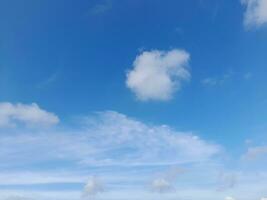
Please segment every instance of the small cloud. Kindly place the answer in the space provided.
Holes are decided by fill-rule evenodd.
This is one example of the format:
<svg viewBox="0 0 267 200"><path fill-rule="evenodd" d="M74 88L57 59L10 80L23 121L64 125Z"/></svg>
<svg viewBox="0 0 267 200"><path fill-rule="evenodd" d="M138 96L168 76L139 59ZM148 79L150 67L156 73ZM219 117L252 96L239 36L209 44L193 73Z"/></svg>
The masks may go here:
<svg viewBox="0 0 267 200"><path fill-rule="evenodd" d="M230 70L229 72L224 74L220 77L209 77L202 80L201 83L206 86L213 86L222 85L229 80L230 80L233 74L232 70L231 72Z"/></svg>
<svg viewBox="0 0 267 200"><path fill-rule="evenodd" d="M84 188L83 194L82 196L86 198L89 197L91 197L103 192L104 190L104 186L102 182L98 179L95 177L91 177L86 184Z"/></svg>
<svg viewBox="0 0 267 200"><path fill-rule="evenodd" d="M169 51L162 51L156 50L150 51L146 51L137 56L133 64L133 69L128 72L127 75L126 85L136 96L139 100L143 101L154 100L161 101L165 101L170 100L175 92L181 89L182 83L189 80L191 75L188 68L188 64L190 57L189 53L183 50L178 49L174 49Z"/></svg>
<svg viewBox="0 0 267 200"><path fill-rule="evenodd" d="M21 122L29 126L41 125L45 126L49 126L57 124L59 122L59 118L54 114L46 111L40 108L37 104L33 103L28 105L19 103L18 104L14 104L7 102L3 102L5 103L0 103L0 127L9 127L16 126L17 122Z"/></svg>
<svg viewBox="0 0 267 200"><path fill-rule="evenodd" d="M206 78L202 80L202 84L204 85L208 85L213 86L217 85L218 82L216 78Z"/></svg>
<svg viewBox="0 0 267 200"><path fill-rule="evenodd" d="M102 3L100 3L91 8L89 12L91 13L89 14L96 15L102 14L106 12L112 8L112 4L111 0L107 0Z"/></svg>
<svg viewBox="0 0 267 200"><path fill-rule="evenodd" d="M267 1L265 0L241 0L241 3L245 6L246 10L244 16L244 24L247 28L254 27L259 27L267 23Z"/></svg>

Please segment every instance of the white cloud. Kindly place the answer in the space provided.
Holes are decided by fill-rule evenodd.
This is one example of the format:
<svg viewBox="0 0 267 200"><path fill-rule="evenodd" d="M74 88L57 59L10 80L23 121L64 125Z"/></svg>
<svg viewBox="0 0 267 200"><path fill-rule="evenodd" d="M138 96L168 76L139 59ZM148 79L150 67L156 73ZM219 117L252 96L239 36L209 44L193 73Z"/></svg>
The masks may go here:
<svg viewBox="0 0 267 200"><path fill-rule="evenodd" d="M225 73L219 77L210 77L206 78L201 81L203 85L208 86L220 86L222 85L231 79L233 75L233 72L230 70L229 72Z"/></svg>
<svg viewBox="0 0 267 200"><path fill-rule="evenodd" d="M5 197L12 195L31 197L44 200L56 198L59 199L79 199L81 193L77 187L86 181L86 177L93 175L104 177L105 182L109 188L114 189L117 195L121 195L121 199L125 199L124 193L119 194L121 190L127 190L133 193L133 190L139 189L139 195L149 180L153 180L152 177L160 169L175 167L163 176L157 176L153 184L157 191L167 191L168 185L174 188L177 174L181 172L180 168L176 168L178 164L189 166L201 163L214 163L221 152L221 147L206 141L189 132L182 132L176 131L165 125L153 125L145 123L113 111L105 111L81 119L82 123L77 126L71 128L63 127L52 128L44 131L41 129L28 129L27 126L13 129L0 129L0 167L1 171L0 176L0 188L14 188L8 192L0 190L0 200L5 199L1 194L5 194ZM91 178L85 188L89 198L98 193L103 189L103 184L98 180ZM57 191L56 195L49 188L48 191L38 191L34 189L29 192L24 193L24 188L29 189L30 185L48 185L52 183ZM68 184L75 185L75 189L70 192L73 196L68 196L65 191L59 191L63 184ZM109 191L100 195L109 199ZM14 186L22 189L21 191L15 192ZM206 169L200 170L202 175ZM116 195L112 199L118 199ZM38 170L42 170L36 172L36 165ZM36 195L31 196L31 192ZM45 166L40 168L37 166ZM50 171L46 167L50 167Z"/></svg>
<svg viewBox="0 0 267 200"><path fill-rule="evenodd" d="M105 155L99 155L102 161L100 162L111 163L127 163L127 165L164 164L191 162L209 159L220 152L220 147L216 145L207 142L188 132L178 132L165 125L159 126L148 125L119 113L111 111L99 113L98 118L89 118L88 120L98 148L105 149ZM120 154L120 158L114 158L113 155L117 155ZM93 161L88 160L89 163Z"/></svg>
<svg viewBox="0 0 267 200"><path fill-rule="evenodd" d="M98 179L95 177L91 177L93 178L90 178L84 188L83 195L83 197L89 197L94 196L104 191L104 186L102 182Z"/></svg>
<svg viewBox="0 0 267 200"><path fill-rule="evenodd" d="M267 198L261 198L261 200L267 200Z"/></svg>
<svg viewBox="0 0 267 200"><path fill-rule="evenodd" d="M244 18L244 22L245 26L249 27L253 26L257 26L258 27L266 23L267 23L267 0L241 0L242 4L246 6L246 9Z"/></svg>
<svg viewBox="0 0 267 200"><path fill-rule="evenodd" d="M29 126L35 126L37 125L48 126L57 124L59 122L59 118L54 114L46 111L42 109L36 104L34 103L29 105L18 103L19 104L14 104L6 102L2 103L0 103L0 127L2 127L15 126L18 122L20 123L24 123Z"/></svg>
<svg viewBox="0 0 267 200"><path fill-rule="evenodd" d="M126 84L129 89L136 95L138 99L142 101L153 100L165 101L171 99L175 91L177 91L181 88L182 82L190 79L190 73L188 68L188 64L190 57L189 53L183 50L176 49L169 51L162 51L156 50L150 51L146 51L141 54L137 56L133 64L133 69L127 73L127 77Z"/></svg>
<svg viewBox="0 0 267 200"><path fill-rule="evenodd" d="M207 85L214 86L218 84L218 80L215 78L206 78L202 80L202 84L205 85Z"/></svg>

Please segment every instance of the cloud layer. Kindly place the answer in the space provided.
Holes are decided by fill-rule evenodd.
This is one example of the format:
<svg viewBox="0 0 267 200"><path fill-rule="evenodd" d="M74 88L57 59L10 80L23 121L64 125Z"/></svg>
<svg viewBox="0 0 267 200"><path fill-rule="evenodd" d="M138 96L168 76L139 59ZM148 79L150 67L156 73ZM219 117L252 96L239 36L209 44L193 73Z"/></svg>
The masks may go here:
<svg viewBox="0 0 267 200"><path fill-rule="evenodd" d="M171 99L175 91L178 91L181 87L182 83L190 79L190 73L188 69L188 64L190 57L189 53L183 50L177 49L166 51L152 50L154 51L146 51L136 57L131 70L127 74L126 86L134 93L139 100L143 101L152 100L165 101Z"/></svg>
<svg viewBox="0 0 267 200"><path fill-rule="evenodd" d="M104 111L80 118L79 123L71 128L60 126L46 130L23 127L0 129L0 200L4 199L9 196L20 196L44 200L53 199L76 200L82 197L91 198L99 195L105 199L144 199L158 199L163 196L170 200L177 196L183 199L197 198L203 200L223 199L230 194L239 199L250 200L258 195L265 196L262 189L266 187L267 173L261 173L226 171L222 174L217 174L224 169L221 158L223 154L221 146L202 139L190 132L181 132L164 125L155 125L143 122L114 111ZM249 197L243 195L243 190L251 190ZM99 180L93 177L101 177L105 184L105 188ZM73 188L67 191L60 189L71 186ZM46 190L36 190L36 188L49 188ZM237 177L239 182L236 190ZM86 182L84 190L81 189ZM265 152L263 148L260 152Z"/></svg>

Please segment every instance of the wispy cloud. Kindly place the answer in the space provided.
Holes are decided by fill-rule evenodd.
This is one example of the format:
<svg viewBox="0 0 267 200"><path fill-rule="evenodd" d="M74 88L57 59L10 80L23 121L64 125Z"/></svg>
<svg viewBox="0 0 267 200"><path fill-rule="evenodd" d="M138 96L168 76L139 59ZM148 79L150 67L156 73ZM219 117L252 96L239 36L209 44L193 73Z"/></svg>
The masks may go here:
<svg viewBox="0 0 267 200"><path fill-rule="evenodd" d="M53 127L47 130L33 129L26 127L0 129L0 170L0 200L4 200L11 196L29 197L33 199L40 199L79 200L83 194L87 198L98 196L102 199L135 199L140 199L144 197L148 199L159 199L158 193L172 199L178 196L185 200L191 197L197 197L201 200L212 200L216 197L224 198L225 196L230 195L247 200L251 196L243 198L241 190L251 190L252 195L258 194L265 195L261 192L266 184L263 173L259 175L246 172L225 171L220 177L219 183L224 190L214 190L218 184L218 169L224 168L221 158L223 153L221 146L200 138L192 132L180 132L166 125L157 125L149 124L114 111L104 111L80 118L81 120L75 127L69 128L68 124L63 124L59 127ZM24 189L32 186L39 187L41 184L43 188L53 185L54 190L43 190L33 189L29 191ZM228 189L233 191L233 187L236 183L236 173L240 179L240 183L234 193L227 195ZM73 185L71 190L62 190L62 185ZM154 192L146 189L147 183ZM36 172L36 166L45 166L41 168ZM199 184L204 186L199 188Z"/></svg>
<svg viewBox="0 0 267 200"><path fill-rule="evenodd" d="M233 72L231 71L228 72L223 74L223 75L216 77L210 77L204 78L201 82L203 85L208 86L218 86L222 85L231 79L233 75Z"/></svg>

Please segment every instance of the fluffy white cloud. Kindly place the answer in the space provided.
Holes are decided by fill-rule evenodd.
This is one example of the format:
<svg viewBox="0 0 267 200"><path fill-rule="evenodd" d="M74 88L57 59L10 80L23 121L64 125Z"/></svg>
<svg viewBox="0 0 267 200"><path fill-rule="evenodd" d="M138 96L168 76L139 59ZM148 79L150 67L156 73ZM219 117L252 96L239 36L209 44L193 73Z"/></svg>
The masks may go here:
<svg viewBox="0 0 267 200"><path fill-rule="evenodd" d="M260 26L266 23L267 23L267 0L241 0L242 3L246 6L246 10L244 18L244 24L249 27L252 26Z"/></svg>
<svg viewBox="0 0 267 200"><path fill-rule="evenodd" d="M93 178L90 178L84 188L83 197L89 197L97 195L97 194L102 192L104 191L104 187L102 182L98 179L95 177L91 177Z"/></svg>
<svg viewBox="0 0 267 200"><path fill-rule="evenodd" d="M182 82L190 79L190 73L188 69L188 64L190 57L189 53L183 50L175 49L170 51L160 51L156 50L143 52L141 55L138 55L133 64L133 69L127 73L127 77L126 84L128 88L132 90L139 100L145 101L150 100L154 100L165 101L171 99L171 98L175 91L179 90L181 88Z"/></svg>
<svg viewBox="0 0 267 200"><path fill-rule="evenodd" d="M6 102L4 103L0 103L0 127L13 126L15 126L18 122L23 123L24 123L29 126L33 126L38 125L48 126L56 124L59 122L59 118L54 114L46 111L42 109L36 104L34 103L29 105L18 103L19 104L14 104Z"/></svg>

